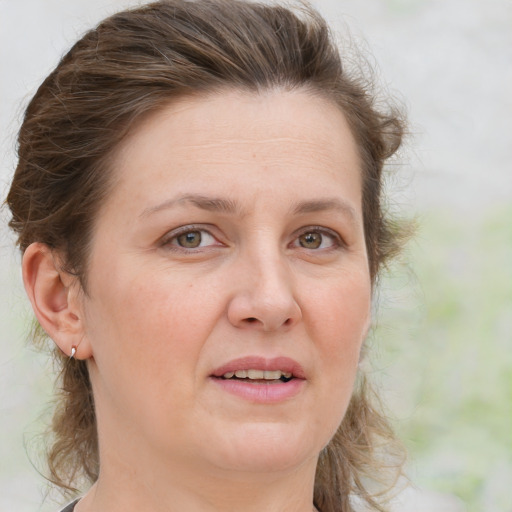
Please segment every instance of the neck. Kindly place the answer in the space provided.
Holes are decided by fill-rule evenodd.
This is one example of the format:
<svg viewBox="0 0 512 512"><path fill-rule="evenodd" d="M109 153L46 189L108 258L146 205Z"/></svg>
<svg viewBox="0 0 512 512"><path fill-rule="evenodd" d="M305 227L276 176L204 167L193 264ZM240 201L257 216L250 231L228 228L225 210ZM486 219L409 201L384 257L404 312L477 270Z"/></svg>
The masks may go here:
<svg viewBox="0 0 512 512"><path fill-rule="evenodd" d="M100 477L76 508L76 512L123 512L135 510L139 512L262 512L309 512L313 511L313 494L316 460L308 461L298 468L277 472L262 472L228 471L216 468L196 467L189 468L180 464L175 466L171 463L142 455L138 453L129 463L119 457L103 457Z"/></svg>
<svg viewBox="0 0 512 512"><path fill-rule="evenodd" d="M135 510L139 512L180 512L185 510L189 512L258 512L309 512L316 510L313 506L313 480L298 474L262 479L253 477L252 482L248 475L246 482L238 475L231 479L201 475L195 475L195 485L190 485L190 481L183 482L183 478L154 480L144 479L131 480L117 476L105 474L98 480L76 508L76 512L123 512Z"/></svg>

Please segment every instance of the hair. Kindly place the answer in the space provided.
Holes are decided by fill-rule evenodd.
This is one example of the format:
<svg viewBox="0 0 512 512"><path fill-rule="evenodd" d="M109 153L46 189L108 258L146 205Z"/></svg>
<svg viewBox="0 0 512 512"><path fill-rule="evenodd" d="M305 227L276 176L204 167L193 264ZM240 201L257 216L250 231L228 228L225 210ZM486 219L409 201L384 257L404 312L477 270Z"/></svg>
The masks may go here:
<svg viewBox="0 0 512 512"><path fill-rule="evenodd" d="M141 119L176 99L231 89L256 92L274 89L303 89L332 101L345 114L360 153L364 228L370 273L374 285L385 262L397 252L402 233L385 215L382 195L384 162L399 148L404 132L403 116L393 107L379 108L368 81L348 71L325 20L311 7L301 3L296 9L237 0L165 0L115 14L84 35L61 60L53 72L46 78L28 105L18 137L18 163L7 200L12 216L9 225L18 234L18 244L22 252L33 242L41 242L62 254L64 270L77 276L86 294L88 259L95 218L113 182L110 162L117 146ZM384 510L369 481L390 465L390 455L383 455L384 447L394 440L389 424L372 399L365 378L360 375L345 417L333 439L321 453L317 469L314 494L315 505L323 512L352 512L354 495L374 509ZM57 348L53 349L60 368L60 392L53 418L52 441L48 449L49 480L62 488L72 490L84 479L95 482L99 472L97 432L93 398L86 361L69 360ZM45 337L40 326L34 334L34 342Z"/></svg>

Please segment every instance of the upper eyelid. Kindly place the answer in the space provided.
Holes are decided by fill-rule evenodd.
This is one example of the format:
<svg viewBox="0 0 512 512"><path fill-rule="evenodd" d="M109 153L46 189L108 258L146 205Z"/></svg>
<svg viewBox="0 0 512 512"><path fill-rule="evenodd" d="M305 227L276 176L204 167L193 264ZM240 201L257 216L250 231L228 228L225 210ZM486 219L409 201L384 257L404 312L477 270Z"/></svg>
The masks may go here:
<svg viewBox="0 0 512 512"><path fill-rule="evenodd" d="M340 235L334 230L333 229L318 225L310 225L299 228L296 232L297 234L310 232L311 231L317 231L325 233L331 234L334 236L339 237Z"/></svg>
<svg viewBox="0 0 512 512"><path fill-rule="evenodd" d="M181 226L177 227L170 230L164 236L168 235L171 236L176 236L186 232L193 231L205 231L209 232L213 229L213 225L207 224L188 224Z"/></svg>

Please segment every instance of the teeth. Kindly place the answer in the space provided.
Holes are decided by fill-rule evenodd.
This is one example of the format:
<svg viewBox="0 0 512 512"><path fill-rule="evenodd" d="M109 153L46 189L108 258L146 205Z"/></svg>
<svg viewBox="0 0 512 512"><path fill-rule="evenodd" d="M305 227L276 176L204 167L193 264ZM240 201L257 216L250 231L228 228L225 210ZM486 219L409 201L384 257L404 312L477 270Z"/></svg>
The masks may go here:
<svg viewBox="0 0 512 512"><path fill-rule="evenodd" d="M235 376L238 378L243 379L247 378L255 380L278 380L282 377L289 379L292 377L292 373L288 372L283 372L279 370L273 371L267 371L252 369L247 370L237 370L234 372L228 372L223 375L223 378L228 379L232 378Z"/></svg>

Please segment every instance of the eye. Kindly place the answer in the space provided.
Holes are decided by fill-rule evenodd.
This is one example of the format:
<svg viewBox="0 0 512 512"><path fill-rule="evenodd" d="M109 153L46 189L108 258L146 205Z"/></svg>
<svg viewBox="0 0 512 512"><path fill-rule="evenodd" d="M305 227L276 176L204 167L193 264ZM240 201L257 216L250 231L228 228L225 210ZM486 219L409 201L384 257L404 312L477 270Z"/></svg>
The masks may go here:
<svg viewBox="0 0 512 512"><path fill-rule="evenodd" d="M213 235L206 230L202 229L188 228L176 233L172 233L163 240L163 246L179 249L181 248L186 249L197 249L210 246L219 245L220 244Z"/></svg>
<svg viewBox="0 0 512 512"><path fill-rule="evenodd" d="M329 230L317 228L310 229L301 233L294 242L293 245L306 249L313 250L317 250L328 249L340 246L341 242L339 236Z"/></svg>
<svg viewBox="0 0 512 512"><path fill-rule="evenodd" d="M190 231L176 237L177 244L182 247L189 248L195 248L200 246L203 238L201 231Z"/></svg>
<svg viewBox="0 0 512 512"><path fill-rule="evenodd" d="M317 249L321 247L323 239L322 234L314 232L310 232L301 235L298 240L300 245L305 248L312 249Z"/></svg>

